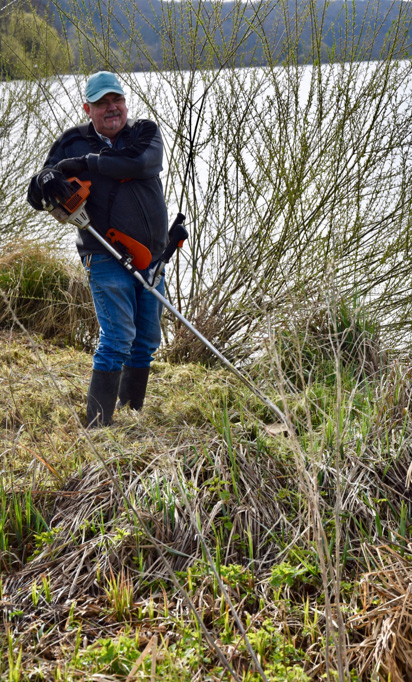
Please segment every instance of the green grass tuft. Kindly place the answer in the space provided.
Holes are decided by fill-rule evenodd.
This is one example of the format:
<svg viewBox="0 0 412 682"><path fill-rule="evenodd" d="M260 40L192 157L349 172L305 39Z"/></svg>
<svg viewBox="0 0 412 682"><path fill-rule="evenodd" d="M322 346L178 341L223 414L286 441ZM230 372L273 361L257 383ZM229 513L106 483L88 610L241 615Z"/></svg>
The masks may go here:
<svg viewBox="0 0 412 682"><path fill-rule="evenodd" d="M14 324L16 317L28 330L34 330L45 338L53 338L60 342L78 343L83 347L92 347L95 342L98 331L90 291L80 264L75 267L70 260L56 256L55 245L41 246L36 243L25 242L21 244L13 243L3 249L0 261L0 326L7 328Z"/></svg>

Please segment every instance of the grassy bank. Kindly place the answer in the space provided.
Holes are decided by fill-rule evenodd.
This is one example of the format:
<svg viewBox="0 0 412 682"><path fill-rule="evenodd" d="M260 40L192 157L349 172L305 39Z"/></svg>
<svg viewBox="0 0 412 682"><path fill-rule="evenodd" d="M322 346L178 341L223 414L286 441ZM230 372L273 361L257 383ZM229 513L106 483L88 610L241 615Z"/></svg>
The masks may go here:
<svg viewBox="0 0 412 682"><path fill-rule="evenodd" d="M405 680L412 675L410 572L412 553L410 538L411 519L410 460L412 427L409 414L411 362L381 351L374 331L349 315L345 329L334 325L340 353L321 324L307 325L304 338L286 332L251 371L253 378L286 413L292 426L288 432L252 394L223 369L154 362L145 409L136 414L126 408L116 412L114 426L87 433L83 427L91 355L77 344L23 330L4 318L0 349L0 419L1 441L0 537L2 633L0 637L0 679L19 680L233 680L277 682L307 680Z"/></svg>

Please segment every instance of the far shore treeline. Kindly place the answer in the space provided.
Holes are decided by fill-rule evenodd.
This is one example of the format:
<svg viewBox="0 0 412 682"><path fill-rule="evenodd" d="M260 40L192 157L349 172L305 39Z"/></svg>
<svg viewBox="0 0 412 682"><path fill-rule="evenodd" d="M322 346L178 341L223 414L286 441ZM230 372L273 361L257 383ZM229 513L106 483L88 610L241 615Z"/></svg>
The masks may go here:
<svg viewBox="0 0 412 682"><path fill-rule="evenodd" d="M386 0L323 1L310 0L298 6L289 0L275 0L256 2L181 2L158 0L126 0L112 4L97 0L89 0L79 3L75 0L27 0L17 3L0 0L0 79L5 80L49 76L55 73L74 73L110 67L130 71L169 69L215 68L225 66L259 66L283 63L286 56L289 63L292 55L296 63L379 60L386 57L389 44L394 58L403 59L409 57L412 38L411 19L411 3ZM196 23L197 40L186 45L185 38Z"/></svg>

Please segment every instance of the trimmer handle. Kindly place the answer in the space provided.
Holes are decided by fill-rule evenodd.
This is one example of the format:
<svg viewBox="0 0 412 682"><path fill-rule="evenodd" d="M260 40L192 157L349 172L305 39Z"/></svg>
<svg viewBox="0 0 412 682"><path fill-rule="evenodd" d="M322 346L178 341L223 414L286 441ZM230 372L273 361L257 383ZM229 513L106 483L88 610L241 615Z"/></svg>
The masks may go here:
<svg viewBox="0 0 412 682"><path fill-rule="evenodd" d="M185 215L179 212L176 217L172 225L169 230L169 240L173 239L173 234L176 227L183 224L185 220Z"/></svg>
<svg viewBox="0 0 412 682"><path fill-rule="evenodd" d="M188 233L186 229L182 223L186 217L179 212L169 231L169 238L170 240L163 254L162 253L161 261L164 263L168 263L175 252L177 248L182 247L183 243L188 237Z"/></svg>

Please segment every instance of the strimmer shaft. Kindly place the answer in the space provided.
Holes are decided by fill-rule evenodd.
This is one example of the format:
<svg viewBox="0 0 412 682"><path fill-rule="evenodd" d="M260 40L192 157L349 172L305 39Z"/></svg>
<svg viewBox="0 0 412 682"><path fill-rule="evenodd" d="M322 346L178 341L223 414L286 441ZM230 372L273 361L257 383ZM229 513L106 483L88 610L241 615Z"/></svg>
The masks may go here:
<svg viewBox="0 0 412 682"><path fill-rule="evenodd" d="M89 224L85 228L127 269L131 272L142 285L149 291L201 341L220 361L258 397L290 430L291 426L286 417L280 409L256 387L250 379L241 372L211 343L161 294L156 289L152 288L136 268L113 246Z"/></svg>

